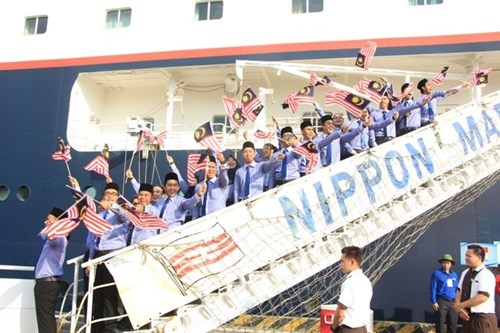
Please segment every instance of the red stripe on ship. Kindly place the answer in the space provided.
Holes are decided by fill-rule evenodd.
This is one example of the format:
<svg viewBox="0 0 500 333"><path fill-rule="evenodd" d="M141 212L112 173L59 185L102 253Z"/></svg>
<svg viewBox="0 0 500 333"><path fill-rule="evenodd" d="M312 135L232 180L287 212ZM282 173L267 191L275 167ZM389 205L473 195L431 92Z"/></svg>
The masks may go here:
<svg viewBox="0 0 500 333"><path fill-rule="evenodd" d="M221 260L239 248L229 235L225 234L221 234L208 242L195 245L184 250L174 255L170 260L170 262L180 278L182 278L189 273L196 269L199 269L217 262ZM204 248L207 250L202 251L198 250ZM211 255L213 258L208 259ZM215 245L215 248L210 247Z"/></svg>

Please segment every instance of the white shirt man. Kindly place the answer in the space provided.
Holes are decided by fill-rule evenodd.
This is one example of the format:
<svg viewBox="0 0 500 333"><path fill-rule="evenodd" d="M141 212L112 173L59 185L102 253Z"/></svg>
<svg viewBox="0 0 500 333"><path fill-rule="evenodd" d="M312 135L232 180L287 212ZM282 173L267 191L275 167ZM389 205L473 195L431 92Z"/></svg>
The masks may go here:
<svg viewBox="0 0 500 333"><path fill-rule="evenodd" d="M368 324L370 313L370 304L373 293L371 283L362 271L360 267L361 263L361 251L360 247L350 246L342 249L341 266L343 273L347 274L345 281L342 283L340 296L337 304L337 308L331 328L333 332L338 333L352 332L353 333L367 333L366 326Z"/></svg>

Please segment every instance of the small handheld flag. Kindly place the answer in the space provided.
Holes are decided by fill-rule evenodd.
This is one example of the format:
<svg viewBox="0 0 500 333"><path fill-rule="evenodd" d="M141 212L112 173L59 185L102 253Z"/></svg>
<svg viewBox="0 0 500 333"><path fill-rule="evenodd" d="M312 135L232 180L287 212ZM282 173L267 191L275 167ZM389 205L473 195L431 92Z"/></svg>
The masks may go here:
<svg viewBox="0 0 500 333"><path fill-rule="evenodd" d="M372 59L373 59L375 53L377 48L377 46L376 42L370 41L368 41L360 50L356 59L355 64L358 67L360 67L366 70L368 69Z"/></svg>

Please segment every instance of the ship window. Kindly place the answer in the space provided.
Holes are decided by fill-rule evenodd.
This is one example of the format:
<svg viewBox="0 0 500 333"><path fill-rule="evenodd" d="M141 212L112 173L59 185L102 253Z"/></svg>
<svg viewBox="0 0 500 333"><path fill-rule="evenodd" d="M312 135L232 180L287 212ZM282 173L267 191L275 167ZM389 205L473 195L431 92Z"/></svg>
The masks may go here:
<svg viewBox="0 0 500 333"><path fill-rule="evenodd" d="M5 201L8 197L10 193L10 191L9 187L5 185L1 185L0 188L0 201Z"/></svg>
<svg viewBox="0 0 500 333"><path fill-rule="evenodd" d="M228 117L225 115L214 115L212 119L212 125L214 133L214 135L222 135L226 134L231 127Z"/></svg>
<svg viewBox="0 0 500 333"><path fill-rule="evenodd" d="M214 20L221 19L223 15L223 1L204 1L196 3L195 8L195 19L198 21L210 20Z"/></svg>
<svg viewBox="0 0 500 333"><path fill-rule="evenodd" d="M120 28L129 26L131 22L131 9L129 8L124 8L122 9L116 9L108 10L106 16L106 28L109 29Z"/></svg>
<svg viewBox="0 0 500 333"><path fill-rule="evenodd" d="M416 6L433 5L442 4L444 0L409 0L409 4L412 6Z"/></svg>
<svg viewBox="0 0 500 333"><path fill-rule="evenodd" d="M48 16L39 16L35 17L30 17L25 20L24 34L27 35L43 34L47 31Z"/></svg>
<svg viewBox="0 0 500 333"><path fill-rule="evenodd" d="M292 11L294 14L307 13L318 12L322 12L323 10L323 0L292 0Z"/></svg>
<svg viewBox="0 0 500 333"><path fill-rule="evenodd" d="M25 201L29 198L31 193L31 189L27 186L25 185L23 185L19 187L16 194L17 198L21 201Z"/></svg>

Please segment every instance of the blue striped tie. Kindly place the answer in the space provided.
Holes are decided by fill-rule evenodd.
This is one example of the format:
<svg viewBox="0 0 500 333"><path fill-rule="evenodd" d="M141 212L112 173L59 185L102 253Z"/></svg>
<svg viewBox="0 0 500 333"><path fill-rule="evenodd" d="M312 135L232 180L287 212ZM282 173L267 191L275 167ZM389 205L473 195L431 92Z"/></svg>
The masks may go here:
<svg viewBox="0 0 500 333"><path fill-rule="evenodd" d="M243 197L246 198L248 198L250 194L250 186L251 182L250 175L250 166L247 165L246 168L245 180L244 187L244 193Z"/></svg>

